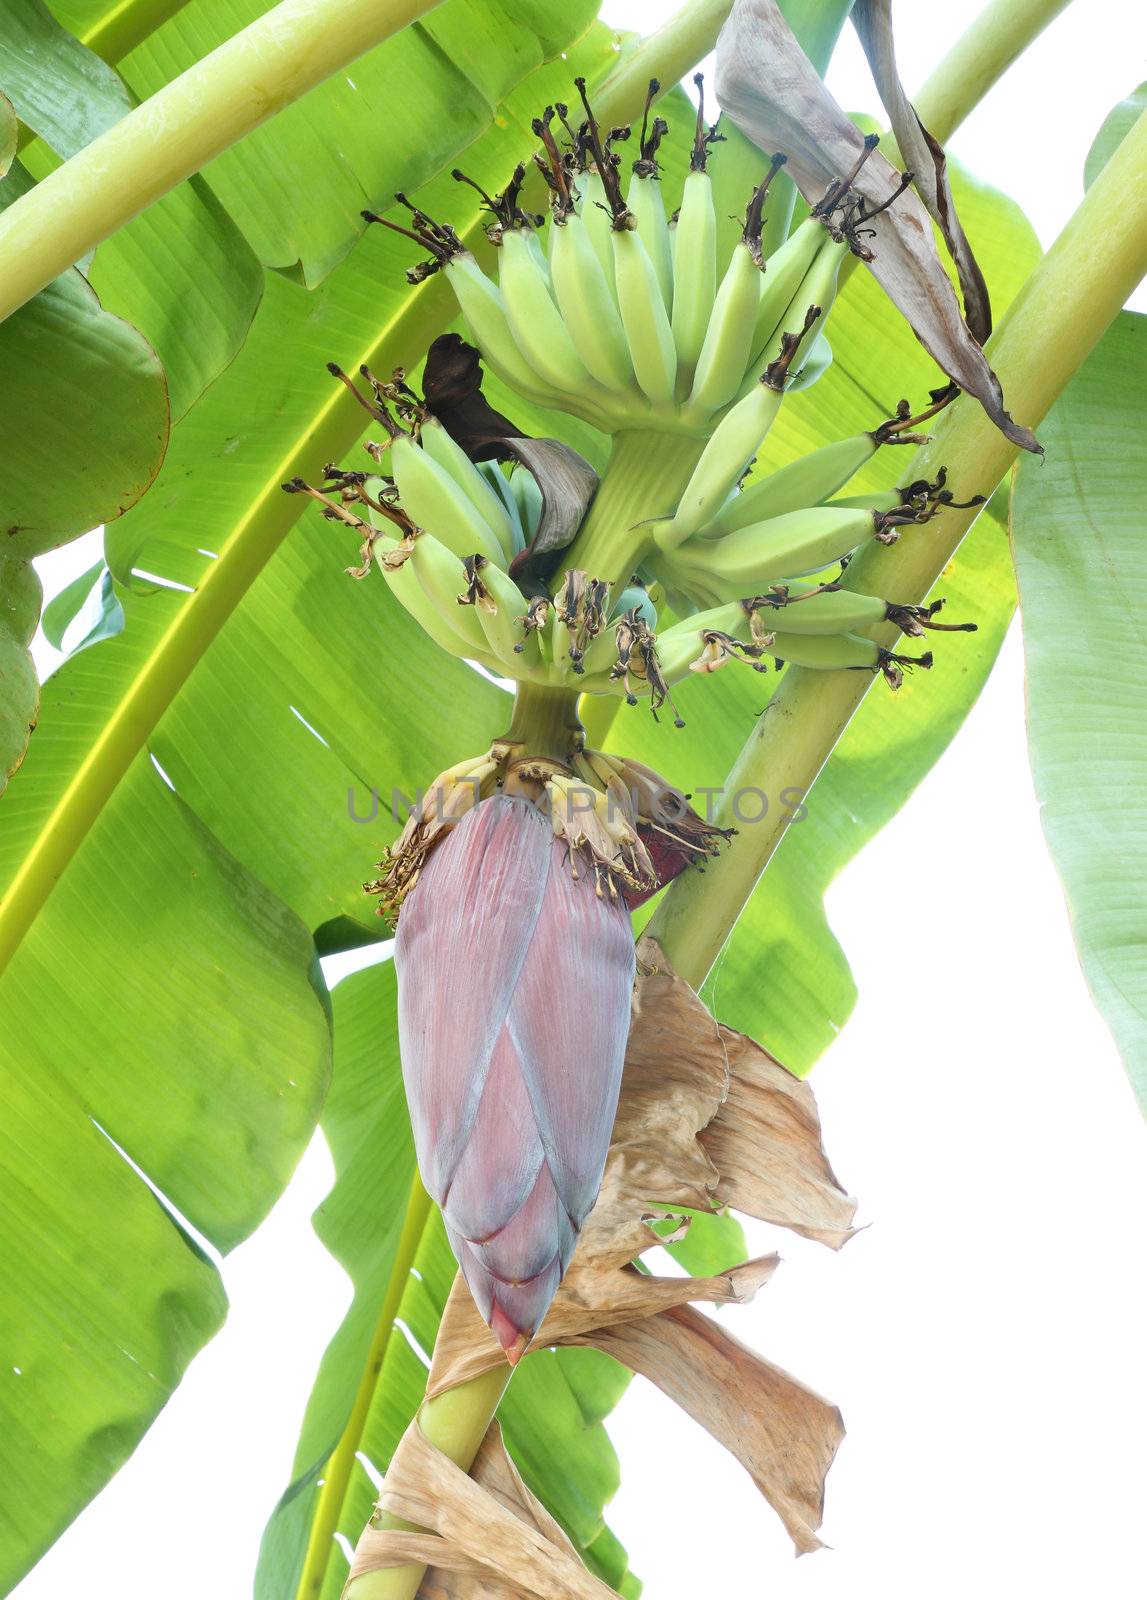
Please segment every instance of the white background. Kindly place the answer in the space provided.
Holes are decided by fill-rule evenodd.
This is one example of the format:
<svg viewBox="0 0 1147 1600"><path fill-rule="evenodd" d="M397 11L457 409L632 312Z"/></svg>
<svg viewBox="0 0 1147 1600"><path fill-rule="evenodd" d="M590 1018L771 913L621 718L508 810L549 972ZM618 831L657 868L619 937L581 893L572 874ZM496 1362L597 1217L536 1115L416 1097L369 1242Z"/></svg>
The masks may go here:
<svg viewBox="0 0 1147 1600"><path fill-rule="evenodd" d="M795 1563L780 1526L738 1465L642 1380L635 1381L609 1426L623 1462L623 1485L608 1514L652 1600L767 1595L773 1600L946 1600L968 1594L1138 1600L1144 1589L1141 1537L1147 1386L1142 1350L1147 1281L1147 1132L1077 967L1060 890L1043 845L1024 747L1021 641L1014 630L988 688L948 753L894 822L831 889L830 918L851 959L862 996L851 1022L814 1074L830 1154L870 1225L839 1255L752 1225L753 1249L780 1247L786 1264L752 1307L721 1313L740 1336L841 1404L850 1431L830 1478L824 1535L833 1548ZM18 1600L59 1600L67 1593L130 1600L248 1600L261 1530L288 1471L303 1406L322 1350L349 1301L348 1282L315 1241L307 1220L333 1176L318 1138L268 1224L223 1264L232 1315L127 1466L17 1590ZM1084 150L1110 106L1147 74L1147 13L1132 0L1082 0L1061 17L951 141L952 153L1019 199L1046 245L1078 203ZM913 89L977 12L970 0L912 6L901 0L895 12L903 79ZM828 80L848 109L880 110L850 31ZM670 12L669 5L610 0L607 19L648 31ZM890 886L929 885L928 908L893 916ZM75 548L44 563L50 586L83 569Z"/></svg>

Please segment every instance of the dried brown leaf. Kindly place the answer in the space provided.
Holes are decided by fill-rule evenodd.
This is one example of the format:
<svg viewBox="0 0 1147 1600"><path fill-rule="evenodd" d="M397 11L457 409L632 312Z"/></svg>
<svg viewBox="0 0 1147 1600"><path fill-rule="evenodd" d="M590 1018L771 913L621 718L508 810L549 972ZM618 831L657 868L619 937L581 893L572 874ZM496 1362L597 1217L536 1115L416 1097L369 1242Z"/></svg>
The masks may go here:
<svg viewBox="0 0 1147 1600"><path fill-rule="evenodd" d="M506 448L509 439L525 437L511 421L492 407L482 391L482 374L479 351L456 333L447 333L436 338L429 348L424 366L423 392L426 408L474 461L511 459Z"/></svg>
<svg viewBox="0 0 1147 1600"><path fill-rule="evenodd" d="M608 1600L614 1591L585 1570L565 1533L526 1486L504 1450L500 1427L492 1422L469 1476L429 1443L416 1423L409 1428L395 1455L378 1504L392 1514L433 1531L417 1532L368 1528L360 1540L349 1575L352 1579L368 1572L409 1563L425 1564L429 1568L418 1591L419 1600Z"/></svg>
<svg viewBox="0 0 1147 1600"><path fill-rule="evenodd" d="M824 1479L845 1431L839 1410L788 1374L760 1358L711 1319L688 1307L679 1307L646 1320L603 1329L573 1342L591 1344L652 1381L738 1458L782 1520L800 1554L820 1547L817 1531L823 1517Z"/></svg>
<svg viewBox="0 0 1147 1600"><path fill-rule="evenodd" d="M721 1025L730 1076L729 1094L701 1136L701 1144L721 1175L715 1194L717 1202L838 1249L852 1236L856 1202L842 1189L825 1155L815 1099L809 1085L795 1077L752 1039Z"/></svg>
<svg viewBox="0 0 1147 1600"><path fill-rule="evenodd" d="M867 58L906 168L912 171L915 187L940 230L958 273L964 305L965 320L974 338L982 345L991 333L992 319L988 289L956 211L948 177L946 157L943 148L924 126L902 88L896 65L891 15L891 0L857 0L850 15Z"/></svg>
<svg viewBox="0 0 1147 1600"><path fill-rule="evenodd" d="M786 169L806 198L815 204L833 182L853 171L864 140L825 87L801 49L775 0L736 0L717 42L716 90L723 112L764 152L783 151L789 160ZM871 229L872 271L911 325L923 345L953 381L979 400L996 425L1017 445L1039 453L1040 448L1031 431L1017 424L1004 409L1001 386L962 316L956 294L936 252L929 214L919 199L910 189L863 226ZM871 209L882 206L898 185L899 174L876 150L863 164L852 185Z"/></svg>

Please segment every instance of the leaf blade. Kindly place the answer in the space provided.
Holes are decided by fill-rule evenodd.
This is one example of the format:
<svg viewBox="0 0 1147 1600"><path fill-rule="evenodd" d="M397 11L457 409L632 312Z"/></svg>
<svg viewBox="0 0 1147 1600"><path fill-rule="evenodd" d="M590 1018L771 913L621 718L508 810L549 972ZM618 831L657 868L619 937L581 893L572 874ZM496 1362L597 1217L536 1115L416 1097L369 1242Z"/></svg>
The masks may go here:
<svg viewBox="0 0 1147 1600"><path fill-rule="evenodd" d="M1142 795L1147 769L1147 643L1142 622L1147 593L1140 558L1144 472L1141 444L1147 414L1142 377L1147 318L1122 313L1047 417L1048 457L1043 473L1019 472L1012 503L1011 529L1022 608L1027 669L1029 748L1044 832L1067 898L1076 946L1093 999L1114 1035L1141 1106L1147 1109L1147 968L1143 961L1147 848L1140 817L1128 797ZM1101 643L1081 673L1063 672L1063 641L1082 637Z"/></svg>

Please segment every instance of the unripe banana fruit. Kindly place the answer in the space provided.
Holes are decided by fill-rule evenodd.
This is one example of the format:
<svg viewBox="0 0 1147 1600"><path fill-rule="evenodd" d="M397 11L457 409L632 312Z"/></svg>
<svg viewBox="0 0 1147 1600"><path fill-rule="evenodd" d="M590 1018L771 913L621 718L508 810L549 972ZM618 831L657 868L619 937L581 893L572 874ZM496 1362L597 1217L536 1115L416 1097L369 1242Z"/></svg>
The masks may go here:
<svg viewBox="0 0 1147 1600"><path fill-rule="evenodd" d="M739 241L717 293L698 359L687 410L699 419L705 419L723 407L739 390L745 374L748 354L745 337L745 329L756 308L760 290L761 272L748 246Z"/></svg>
<svg viewBox="0 0 1147 1600"><path fill-rule="evenodd" d="M390 452L393 475L402 503L412 520L430 533L458 557L478 553L490 559L505 559L499 536L478 510L473 499L460 488L456 479L424 448L403 433L391 441Z"/></svg>
<svg viewBox="0 0 1147 1600"><path fill-rule="evenodd" d="M623 228L612 232L614 276L620 312L634 373L639 387L651 402L667 406L673 403L677 370L677 356L674 338L652 261L639 234L635 230Z"/></svg>
<svg viewBox="0 0 1147 1600"><path fill-rule="evenodd" d="M502 237L499 282L508 323L520 353L535 374L535 381L559 391L576 392L588 388L589 374L563 317L555 305L543 269L522 228L505 229Z"/></svg>
<svg viewBox="0 0 1147 1600"><path fill-rule="evenodd" d="M659 562L674 585L715 597L720 603L765 594L769 587L790 578L820 571L842 559L875 533L874 518L870 511L817 507L786 514L739 530L715 542L692 541L677 548Z"/></svg>
<svg viewBox="0 0 1147 1600"><path fill-rule="evenodd" d="M660 549L671 550L709 523L737 483L760 448L775 418L783 397L783 388L760 382L724 416L707 444L679 502L677 510L667 527L657 536Z"/></svg>
<svg viewBox="0 0 1147 1600"><path fill-rule="evenodd" d="M472 505L482 522L496 537L503 561L509 563L518 548L521 531L516 516L512 517L505 501L464 451L435 417L427 416L419 426L419 440L426 454L445 470Z"/></svg>
<svg viewBox="0 0 1147 1600"><path fill-rule="evenodd" d="M749 485L724 504L706 526L706 535L721 535L760 521L821 503L835 495L875 454L877 443L875 433L862 433L809 452L783 468Z"/></svg>
<svg viewBox="0 0 1147 1600"><path fill-rule="evenodd" d="M679 385L688 393L704 342L714 305L716 289L716 222L711 181L706 171L698 170L687 175L673 243L673 279L672 330L677 359Z"/></svg>
<svg viewBox="0 0 1147 1600"><path fill-rule="evenodd" d="M642 240L650 257L665 309L669 314L672 309L674 290L672 247L660 182L654 174L642 175L635 171L627 193L627 204L635 220L637 233Z"/></svg>
<svg viewBox="0 0 1147 1600"><path fill-rule="evenodd" d="M614 292L605 277L585 224L575 213L553 224L554 241L551 262L552 283L557 303L573 341L590 374L603 385L626 395L635 390L633 367Z"/></svg>
<svg viewBox="0 0 1147 1600"><path fill-rule="evenodd" d="M758 309L747 362L747 369L754 374L760 373L765 354L816 257L825 236L824 226L812 216L803 221L785 243L768 258L760 285Z"/></svg>
<svg viewBox="0 0 1147 1600"><path fill-rule="evenodd" d="M536 371L523 357L510 326L503 297L499 287L486 277L474 256L466 250L449 257L443 267L464 317L488 364L511 387L528 398L553 406L559 395L540 380Z"/></svg>

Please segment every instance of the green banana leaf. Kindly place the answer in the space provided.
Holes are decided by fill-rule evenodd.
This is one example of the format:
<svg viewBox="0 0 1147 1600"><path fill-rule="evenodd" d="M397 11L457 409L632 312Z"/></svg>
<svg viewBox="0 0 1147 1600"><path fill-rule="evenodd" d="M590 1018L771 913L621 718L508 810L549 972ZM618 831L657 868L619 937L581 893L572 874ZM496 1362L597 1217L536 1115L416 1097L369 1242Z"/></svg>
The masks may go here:
<svg viewBox="0 0 1147 1600"><path fill-rule="evenodd" d="M396 191L420 187L489 128L498 107L530 72L556 57L590 25L597 12L596 0L575 0L556 8L546 0L504 6L476 0L449 0L356 63L346 73L318 87L211 163L205 174L209 183L262 262L314 287L344 258L365 230L361 210L388 208ZM225 7L187 6L120 64L124 79L143 99L265 11L263 0L233 0Z"/></svg>
<svg viewBox="0 0 1147 1600"><path fill-rule="evenodd" d="M39 685L28 647L35 632L42 596L41 581L29 562L5 556L0 558L0 795L22 760L37 719L39 700Z"/></svg>
<svg viewBox="0 0 1147 1600"><path fill-rule="evenodd" d="M0 0L0 80L21 121L62 157L69 157L121 118L131 107L131 99L117 73L62 26L40 0Z"/></svg>
<svg viewBox="0 0 1147 1600"><path fill-rule="evenodd" d="M1147 1111L1147 840L1139 803L1147 772L1147 646L1142 623L1147 587L1142 560L1143 500L1147 479L1143 442L1147 419L1143 379L1147 342L1147 317L1124 312L1113 324L1040 427L1047 457L1041 470L1019 469L1012 499L1012 538L1023 620L1027 678L1029 747L1044 833L1066 894L1076 946L1092 996L1113 1033L1140 1104Z"/></svg>
<svg viewBox="0 0 1147 1600"><path fill-rule="evenodd" d="M357 887L397 825L386 809L370 828L350 816L349 791L416 784L504 727L506 696L459 664L445 663L409 621L380 605L386 590L358 586L342 572L349 560L320 519L268 560L300 509L278 482L346 451L360 433L352 408L332 408L326 358L359 354L387 366L417 355L444 323L432 294L415 300L398 273L388 293L366 258L316 295L275 276L251 340L255 361L225 374L177 432L207 448L180 458L196 474L185 526L165 506L158 522L175 530L166 548L196 567L193 592L103 583L100 643L76 651L46 686L43 730L4 799L0 886L32 885L46 901L0 982L5 1025L0 1090L9 1109L0 1185L17 1221L0 1246L12 1325L0 1333L21 1358L0 1399L0 1471L11 1485L0 1524L0 1589L7 1589L125 1458L224 1313L219 1278L188 1230L225 1251L252 1231L277 1196L312 1130L326 1085L330 1033L312 931L351 922L354 943L377 935L378 925ZM501 107L488 135L489 177L529 143L522 124ZM230 612L196 633L206 569L229 588ZM73 855L55 888L29 852L62 832ZM134 707L162 679L153 751ZM598 29L584 49L587 71L613 60L610 34ZM75 805L87 776L106 767L104 803ZM165 673L173 636L194 639L174 679ZM322 387L307 381L307 337ZM77 273L68 292L95 305ZM261 543L255 560L245 540L253 523ZM80 1356L59 1334L73 1327ZM8 631L23 646L26 619ZM346 353L341 329L362 341ZM239 458L236 477L214 470ZM176 304L154 296L156 316Z"/></svg>
<svg viewBox="0 0 1147 1600"><path fill-rule="evenodd" d="M63 651L65 634L86 603L105 569L101 560L59 591L45 608L40 622L45 637L56 650Z"/></svg>
<svg viewBox="0 0 1147 1600"><path fill-rule="evenodd" d="M7 552L31 558L121 514L148 489L162 462L168 439L169 413L165 375L153 348L134 327L105 311L80 272L71 269L0 325L0 479L5 485L4 515Z"/></svg>

